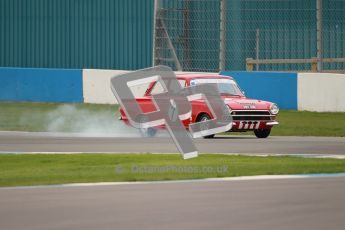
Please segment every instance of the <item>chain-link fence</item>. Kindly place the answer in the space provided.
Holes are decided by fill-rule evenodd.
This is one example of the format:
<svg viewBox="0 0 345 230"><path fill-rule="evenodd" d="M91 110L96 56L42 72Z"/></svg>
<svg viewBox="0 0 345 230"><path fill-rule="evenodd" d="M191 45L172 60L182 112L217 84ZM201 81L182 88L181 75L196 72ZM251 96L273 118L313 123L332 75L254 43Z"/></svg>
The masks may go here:
<svg viewBox="0 0 345 230"><path fill-rule="evenodd" d="M172 67L177 70L190 71L215 72L223 69L232 70L246 70L246 59L253 59L254 65L254 70L285 70L289 71L298 70L308 71L312 69L313 61L309 59L315 58L319 66L316 70L341 70L345 69L344 63L332 63L328 58L345 58L345 1L337 0L222 0L156 0L154 60L155 65L164 64ZM265 64L265 60L276 60L269 64ZM254 61L263 60L261 63Z"/></svg>

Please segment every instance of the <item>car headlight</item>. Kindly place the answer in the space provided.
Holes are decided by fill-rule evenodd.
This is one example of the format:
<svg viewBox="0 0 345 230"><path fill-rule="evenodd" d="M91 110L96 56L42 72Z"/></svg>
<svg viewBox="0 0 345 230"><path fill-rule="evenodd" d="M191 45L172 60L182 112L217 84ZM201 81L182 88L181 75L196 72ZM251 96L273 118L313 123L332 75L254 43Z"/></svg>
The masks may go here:
<svg viewBox="0 0 345 230"><path fill-rule="evenodd" d="M232 112L232 110L230 106L228 105L227 104L230 115Z"/></svg>
<svg viewBox="0 0 345 230"><path fill-rule="evenodd" d="M271 103L270 109L270 113L274 115L278 114L279 110L279 106L278 108L277 104L273 103L272 105Z"/></svg>

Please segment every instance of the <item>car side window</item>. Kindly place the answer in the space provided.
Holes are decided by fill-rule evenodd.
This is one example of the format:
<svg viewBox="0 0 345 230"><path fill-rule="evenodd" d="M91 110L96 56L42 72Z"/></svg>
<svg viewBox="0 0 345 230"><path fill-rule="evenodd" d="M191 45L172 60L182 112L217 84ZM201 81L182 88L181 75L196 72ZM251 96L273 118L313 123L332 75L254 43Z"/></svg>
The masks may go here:
<svg viewBox="0 0 345 230"><path fill-rule="evenodd" d="M153 95L154 95L165 92L165 90L161 83L158 81L157 81L154 86L153 89L152 89L150 94ZM184 89L186 81L181 79L178 80L178 81L180 85L181 85Z"/></svg>

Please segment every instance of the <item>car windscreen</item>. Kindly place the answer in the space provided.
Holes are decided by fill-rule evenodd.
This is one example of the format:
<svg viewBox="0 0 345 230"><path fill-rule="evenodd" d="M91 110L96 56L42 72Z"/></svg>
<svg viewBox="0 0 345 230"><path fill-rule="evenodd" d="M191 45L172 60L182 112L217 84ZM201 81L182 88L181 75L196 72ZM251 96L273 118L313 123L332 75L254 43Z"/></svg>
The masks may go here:
<svg viewBox="0 0 345 230"><path fill-rule="evenodd" d="M190 81L190 86L201 84L212 83L216 83L218 87L219 93L222 95L239 96L243 96L243 94L238 86L234 80L230 79L221 79L223 78L217 79L211 79L204 78L200 79L194 79Z"/></svg>

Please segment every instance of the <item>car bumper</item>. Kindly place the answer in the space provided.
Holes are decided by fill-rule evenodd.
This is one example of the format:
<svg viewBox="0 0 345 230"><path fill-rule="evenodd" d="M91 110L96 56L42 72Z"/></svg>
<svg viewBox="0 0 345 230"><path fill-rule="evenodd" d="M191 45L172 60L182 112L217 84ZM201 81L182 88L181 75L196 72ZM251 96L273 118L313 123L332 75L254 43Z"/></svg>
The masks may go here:
<svg viewBox="0 0 345 230"><path fill-rule="evenodd" d="M266 121L260 120L258 121L233 121L232 123L232 127L230 131L243 131L259 129L269 129L279 124L279 122L274 120L268 120ZM131 126L128 120L129 119L124 119L120 117L119 116L119 120L121 120L127 125ZM165 129L163 128L166 126L162 125L155 128L161 128Z"/></svg>
<svg viewBox="0 0 345 230"><path fill-rule="evenodd" d="M257 121L233 121L231 130L228 131L244 131L248 130L265 129L269 129L276 125L280 124L278 123L280 122L272 120L264 121L261 120Z"/></svg>

